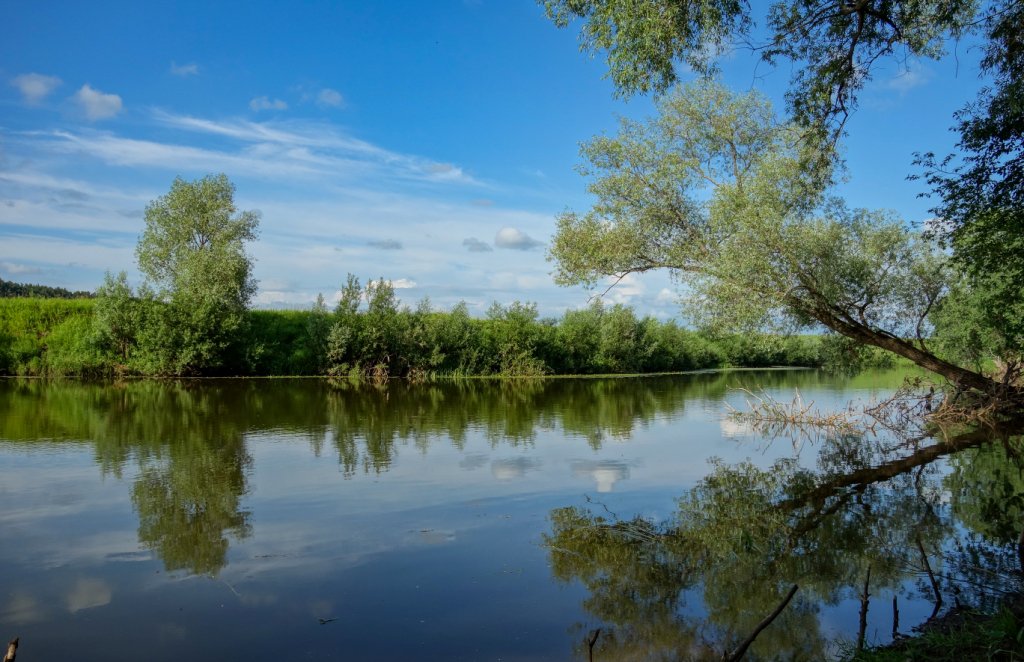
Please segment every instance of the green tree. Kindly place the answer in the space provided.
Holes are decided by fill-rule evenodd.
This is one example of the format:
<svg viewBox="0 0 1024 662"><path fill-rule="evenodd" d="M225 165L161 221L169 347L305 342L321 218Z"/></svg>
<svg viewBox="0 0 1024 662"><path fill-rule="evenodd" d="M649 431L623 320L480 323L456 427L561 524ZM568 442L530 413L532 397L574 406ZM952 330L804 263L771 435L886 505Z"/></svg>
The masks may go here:
<svg viewBox="0 0 1024 662"><path fill-rule="evenodd" d="M245 251L245 244L256 239L260 214L250 211L237 212L233 198L235 188L226 175L220 174L189 182L176 177L169 192L149 204L145 213L146 226L136 249L139 267L158 300L165 304L153 327L144 334L152 371L177 374L195 372L221 366L227 350L246 322L248 306L256 290L256 283L252 276L252 261Z"/></svg>
<svg viewBox="0 0 1024 662"><path fill-rule="evenodd" d="M733 47L752 48L769 64L790 63L793 70L788 100L798 123L834 140L841 134L848 115L856 106L858 93L870 78L873 67L889 58L940 57L946 38L960 36L974 22L978 3L973 0L849 0L777 0L769 4L751 3L739 0L708 0L700 2L669 0L538 0L556 25L564 27L581 18L580 48L591 53L605 52L610 76L620 95L666 90L679 79L677 65L683 62L689 69L705 74L713 73L718 56ZM754 12L763 6L766 10L761 16Z"/></svg>
<svg viewBox="0 0 1024 662"><path fill-rule="evenodd" d="M716 83L704 81L666 93L658 102L659 116L642 123L623 120L619 135L597 137L583 146L583 174L592 178L589 189L598 201L587 214L562 213L549 255L557 262L556 280L561 284L594 284L602 279L667 267L690 292L689 306L694 317L710 328L749 329L776 326L811 329L820 325L860 343L876 346L904 357L964 388L1000 393L1003 386L984 375L938 357L928 346L928 314L948 291L948 260L936 246L909 231L905 223L889 213L850 209L827 195L828 174L807 167L799 129L776 119L768 102L757 94L733 95Z"/></svg>
<svg viewBox="0 0 1024 662"><path fill-rule="evenodd" d="M991 77L991 84L982 89L977 99L958 113L955 129L960 137L957 156L951 155L939 161L932 152L919 156L917 163L925 168L925 178L940 199L933 211L941 220L930 229L952 246L957 264L966 274L957 301L964 304L949 309L942 332L959 353L971 353L983 349L1000 358L1009 381L1021 375L1024 341L1024 144L1024 42L1020 37L1024 24L1024 3L1006 0L993 4L983 23L988 41L981 65L982 73Z"/></svg>
<svg viewBox="0 0 1024 662"><path fill-rule="evenodd" d="M330 330L330 320L323 296L319 293L306 325L306 342L310 358L310 362L315 374L322 374L327 364L327 349Z"/></svg>
<svg viewBox="0 0 1024 662"><path fill-rule="evenodd" d="M122 271L115 277L109 272L105 274L104 282L96 291L96 306L94 310L94 326L101 344L116 357L122 365L127 365L136 348L138 331L144 322L146 301L137 297L128 283L126 272Z"/></svg>

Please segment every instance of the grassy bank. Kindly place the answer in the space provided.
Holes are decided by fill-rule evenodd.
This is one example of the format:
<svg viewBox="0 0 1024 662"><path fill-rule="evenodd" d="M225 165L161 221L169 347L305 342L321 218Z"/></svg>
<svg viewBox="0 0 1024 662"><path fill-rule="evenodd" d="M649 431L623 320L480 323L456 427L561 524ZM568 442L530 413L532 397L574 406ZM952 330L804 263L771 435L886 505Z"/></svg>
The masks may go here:
<svg viewBox="0 0 1024 662"><path fill-rule="evenodd" d="M919 660L959 662L965 660L1024 660L1024 597L1017 595L1008 600L994 613L986 614L964 609L955 609L937 620L927 624L917 634L902 638L889 645L851 653L845 658L854 662L903 662L907 660Z"/></svg>
<svg viewBox="0 0 1024 662"><path fill-rule="evenodd" d="M722 367L815 366L844 360L845 345L817 336L736 335L713 337L651 318L638 318L628 306L592 307L568 312L559 319L539 319L535 307L517 303L507 306L493 305L485 318L472 318L463 305L449 312L438 312L423 304L415 309L393 306L330 312L322 308L303 311L249 311L246 323L219 364L197 372L212 375L321 375L382 374L401 377L480 375L605 374L669 372ZM0 298L0 375L103 377L118 374L162 374L146 353L144 332L130 346L114 345L96 322L97 300L91 299ZM879 357L868 357L871 364L880 363Z"/></svg>

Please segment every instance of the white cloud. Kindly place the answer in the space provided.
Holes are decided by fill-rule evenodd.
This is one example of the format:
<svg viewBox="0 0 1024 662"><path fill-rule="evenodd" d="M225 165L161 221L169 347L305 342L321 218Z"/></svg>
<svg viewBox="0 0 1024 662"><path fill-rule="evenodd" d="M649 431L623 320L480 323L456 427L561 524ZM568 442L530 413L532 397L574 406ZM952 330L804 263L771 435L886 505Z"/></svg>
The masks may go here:
<svg viewBox="0 0 1024 662"><path fill-rule="evenodd" d="M933 75L932 71L920 63L911 62L895 76L884 83L884 86L888 89L896 92L902 96L906 94L915 88L925 85L932 79Z"/></svg>
<svg viewBox="0 0 1024 662"><path fill-rule="evenodd" d="M496 233L494 245L499 248L527 251L543 245L543 242L534 239L524 232L518 229L511 227L504 227Z"/></svg>
<svg viewBox="0 0 1024 662"><path fill-rule="evenodd" d="M659 303L676 303L679 299L679 294L668 288L662 288L658 293L655 300Z"/></svg>
<svg viewBox="0 0 1024 662"><path fill-rule="evenodd" d="M306 165L315 164L333 177L340 170L347 169L377 176L381 173L368 171L378 166L394 176L445 183L479 184L458 166L394 152L344 134L334 125L322 122L286 121L257 122L242 120L211 120L157 111L154 116L159 122L182 130L228 137L253 145L245 157L251 159L263 155L278 165L293 160L302 160Z"/></svg>
<svg viewBox="0 0 1024 662"><path fill-rule="evenodd" d="M344 106L344 97L337 91L329 88L325 88L320 90L317 96L317 104L323 107L331 107L340 108Z"/></svg>
<svg viewBox="0 0 1024 662"><path fill-rule="evenodd" d="M411 289L417 287L417 284L414 280L406 278L399 278L401 279L391 280L389 282L394 289Z"/></svg>
<svg viewBox="0 0 1024 662"><path fill-rule="evenodd" d="M12 262L4 261L0 261L0 272L5 272L12 275L27 275L44 273L45 270L39 267L35 266Z"/></svg>
<svg viewBox="0 0 1024 662"><path fill-rule="evenodd" d="M16 86L21 93L26 103L30 105L36 105L40 103L56 89L62 83L61 79L53 76L48 76L36 73L28 73L16 77L11 81L11 85Z"/></svg>
<svg viewBox="0 0 1024 662"><path fill-rule="evenodd" d="M493 250L489 244L474 237L469 237L463 240L462 244L466 247L469 252L492 252Z"/></svg>
<svg viewBox="0 0 1024 662"><path fill-rule="evenodd" d="M181 77L193 76L199 74L199 66L195 63L190 63L179 65L176 62L172 61L170 67L170 74Z"/></svg>
<svg viewBox="0 0 1024 662"><path fill-rule="evenodd" d="M93 88L85 83L74 96L75 100L82 109L88 119L92 121L114 117L122 110L123 106L121 97L115 94L107 94Z"/></svg>
<svg viewBox="0 0 1024 662"><path fill-rule="evenodd" d="M250 109L256 112L267 110L285 110L288 108L288 104L284 101L279 99L271 99L266 96L261 96L252 99L249 103Z"/></svg>
<svg viewBox="0 0 1024 662"><path fill-rule="evenodd" d="M646 290L644 283L634 274L630 273L620 279L609 277L605 280L606 284L612 287L604 297L614 303L629 305L635 299L643 296Z"/></svg>

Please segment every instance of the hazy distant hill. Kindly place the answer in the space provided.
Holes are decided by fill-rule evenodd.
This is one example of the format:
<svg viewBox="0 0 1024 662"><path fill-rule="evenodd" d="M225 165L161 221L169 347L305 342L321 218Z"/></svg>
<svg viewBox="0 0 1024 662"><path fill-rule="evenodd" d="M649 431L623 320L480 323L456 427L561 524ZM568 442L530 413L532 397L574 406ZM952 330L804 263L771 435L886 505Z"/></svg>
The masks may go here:
<svg viewBox="0 0 1024 662"><path fill-rule="evenodd" d="M70 291L63 288L32 284L26 284L0 279L0 298L26 297L71 299L82 298L90 298L94 296L91 292L79 291Z"/></svg>

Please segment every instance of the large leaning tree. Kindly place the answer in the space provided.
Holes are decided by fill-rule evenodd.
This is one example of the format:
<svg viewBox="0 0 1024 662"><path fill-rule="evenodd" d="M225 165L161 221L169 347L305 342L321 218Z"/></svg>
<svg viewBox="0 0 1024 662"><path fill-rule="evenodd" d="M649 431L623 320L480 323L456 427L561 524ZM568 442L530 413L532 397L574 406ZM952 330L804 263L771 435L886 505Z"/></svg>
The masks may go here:
<svg viewBox="0 0 1024 662"><path fill-rule="evenodd" d="M559 284L595 284L607 278L667 268L682 285L693 314L706 325L735 329L783 325L789 328L827 328L846 337L896 353L964 388L1002 396L1012 387L938 356L929 345L929 314L949 292L949 259L938 247L910 230L905 222L889 213L847 209L841 201L827 195L830 173L807 168L805 150L810 149L799 126L776 118L768 101L754 92L736 96L715 82L704 81L668 91L657 101L658 115L644 123L623 119L618 136L600 136L583 145L581 173L592 180L588 188L597 201L587 213L562 213L550 251Z"/></svg>

